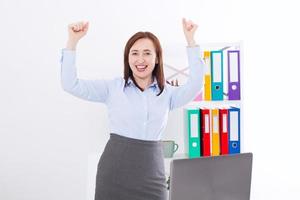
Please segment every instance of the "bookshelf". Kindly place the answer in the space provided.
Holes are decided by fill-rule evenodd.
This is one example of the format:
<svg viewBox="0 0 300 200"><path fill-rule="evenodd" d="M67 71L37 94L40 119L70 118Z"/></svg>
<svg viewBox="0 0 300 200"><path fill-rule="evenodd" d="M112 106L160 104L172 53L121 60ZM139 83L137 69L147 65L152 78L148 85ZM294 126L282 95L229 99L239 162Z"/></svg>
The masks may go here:
<svg viewBox="0 0 300 200"><path fill-rule="evenodd" d="M209 142L210 154L204 153L208 151L206 147L207 145L205 139L206 136L202 123L200 127L200 133L201 156L211 156L235 153L242 153L244 148L243 135L243 80L243 56L242 58L243 53L242 42L237 42L235 43L222 43L204 44L200 45L202 50L201 55L206 64L204 67L204 84L203 88L198 95L193 101L183 108L183 117L187 117L185 112L189 109L205 108L209 110L209 135L210 140ZM228 111L228 119L227 127L229 148L228 153L222 153L221 149L219 153L215 153L216 146L213 141L215 137L214 130L219 134L218 139L222 139L221 133L222 129L220 125L221 121L220 109L224 108ZM191 158L192 157L187 155L189 154L188 150L194 147L188 146L191 139L185 136L189 134L186 126L184 126L185 150L186 155ZM212 119L213 112L220 117L216 120ZM231 107L236 107L240 112L232 112ZM233 147L238 143L239 150L236 152ZM237 117L238 121L234 121L234 113L238 113ZM237 140L234 132L239 132L239 137ZM219 141L216 141L221 144L216 148L221 148L223 142ZM213 126L216 121L217 123L217 128ZM206 123L200 119L201 122ZM217 66L223 66L220 68ZM204 114L201 118L205 116ZM234 142L236 140L239 142Z"/></svg>
<svg viewBox="0 0 300 200"><path fill-rule="evenodd" d="M244 128L244 123L243 116L244 116L243 101L243 45L241 41L237 42L231 43L210 43L200 44L201 50L202 58L204 58L204 51L210 51L208 52L217 51L222 51L223 55L222 60L223 64L222 83L223 89L222 100L205 100L204 95L204 91L205 87L203 87L198 96L191 102L183 108L182 107L183 119L185 116L185 110L191 108L196 108L205 107L210 109L215 107L216 108L233 106L239 108L239 126L240 136L239 140L240 144L240 153L242 153L244 148L244 142L243 138ZM229 87L233 87L229 84L228 64L228 60L227 56L229 51L239 51L239 75L238 79L239 83L239 89L240 96L238 99L232 100L229 97ZM185 153L175 153L173 158L165 158L165 163L166 175L169 175L170 164L173 159L189 158L187 151L187 144L186 141L184 145ZM186 72L186 67L182 70L173 70L175 71L174 75L170 75L169 77L174 79L175 75ZM183 126L183 130L179 132L183 133L183 138L187 139L186 138L187 131L185 126ZM212 131L212 123L210 123L210 128ZM205 73L207 73L207 69L204 69ZM210 72L212 76L212 71L210 68ZM186 74L181 74L186 77ZM203 77L204 82L205 77ZM184 124L184 119L182 121ZM168 67L168 65L165 66Z"/></svg>

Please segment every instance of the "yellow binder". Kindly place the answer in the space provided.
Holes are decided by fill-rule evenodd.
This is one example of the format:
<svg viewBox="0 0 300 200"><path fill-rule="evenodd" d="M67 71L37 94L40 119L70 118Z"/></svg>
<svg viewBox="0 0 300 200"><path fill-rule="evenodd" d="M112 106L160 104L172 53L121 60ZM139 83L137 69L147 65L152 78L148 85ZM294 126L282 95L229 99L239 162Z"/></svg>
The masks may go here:
<svg viewBox="0 0 300 200"><path fill-rule="evenodd" d="M210 58L210 52L208 51L204 51L204 71L205 69L204 76L204 100L209 101L211 100L211 75Z"/></svg>
<svg viewBox="0 0 300 200"><path fill-rule="evenodd" d="M211 114L212 130L212 156L216 156L220 155L220 141L219 124L219 110L216 108L215 108L211 110Z"/></svg>

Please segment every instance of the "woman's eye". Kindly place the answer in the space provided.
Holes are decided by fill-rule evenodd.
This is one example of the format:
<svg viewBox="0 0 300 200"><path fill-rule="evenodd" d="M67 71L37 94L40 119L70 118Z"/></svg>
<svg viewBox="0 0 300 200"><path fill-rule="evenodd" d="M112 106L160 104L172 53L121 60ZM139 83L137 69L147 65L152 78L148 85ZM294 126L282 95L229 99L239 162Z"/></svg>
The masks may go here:
<svg viewBox="0 0 300 200"><path fill-rule="evenodd" d="M132 53L132 55L137 55L137 53Z"/></svg>

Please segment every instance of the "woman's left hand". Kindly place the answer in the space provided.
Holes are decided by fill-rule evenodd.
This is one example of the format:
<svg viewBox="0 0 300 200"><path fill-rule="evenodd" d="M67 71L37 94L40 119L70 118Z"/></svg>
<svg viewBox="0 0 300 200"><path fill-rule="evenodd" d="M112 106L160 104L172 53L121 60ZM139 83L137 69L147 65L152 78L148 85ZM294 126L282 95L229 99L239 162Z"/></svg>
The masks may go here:
<svg viewBox="0 0 300 200"><path fill-rule="evenodd" d="M182 19L183 29L184 33L188 44L188 46L195 46L196 44L195 39L194 41L194 36L195 32L198 27L198 25L194 23L190 20L188 21L184 18Z"/></svg>

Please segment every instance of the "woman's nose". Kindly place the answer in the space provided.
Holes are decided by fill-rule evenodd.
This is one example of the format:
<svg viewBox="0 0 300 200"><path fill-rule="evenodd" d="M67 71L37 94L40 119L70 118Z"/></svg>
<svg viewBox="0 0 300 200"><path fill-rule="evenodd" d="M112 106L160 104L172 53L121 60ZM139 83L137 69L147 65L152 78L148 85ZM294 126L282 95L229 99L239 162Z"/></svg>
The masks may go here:
<svg viewBox="0 0 300 200"><path fill-rule="evenodd" d="M139 58L138 56L137 62L140 63L144 63L145 59L141 56Z"/></svg>

